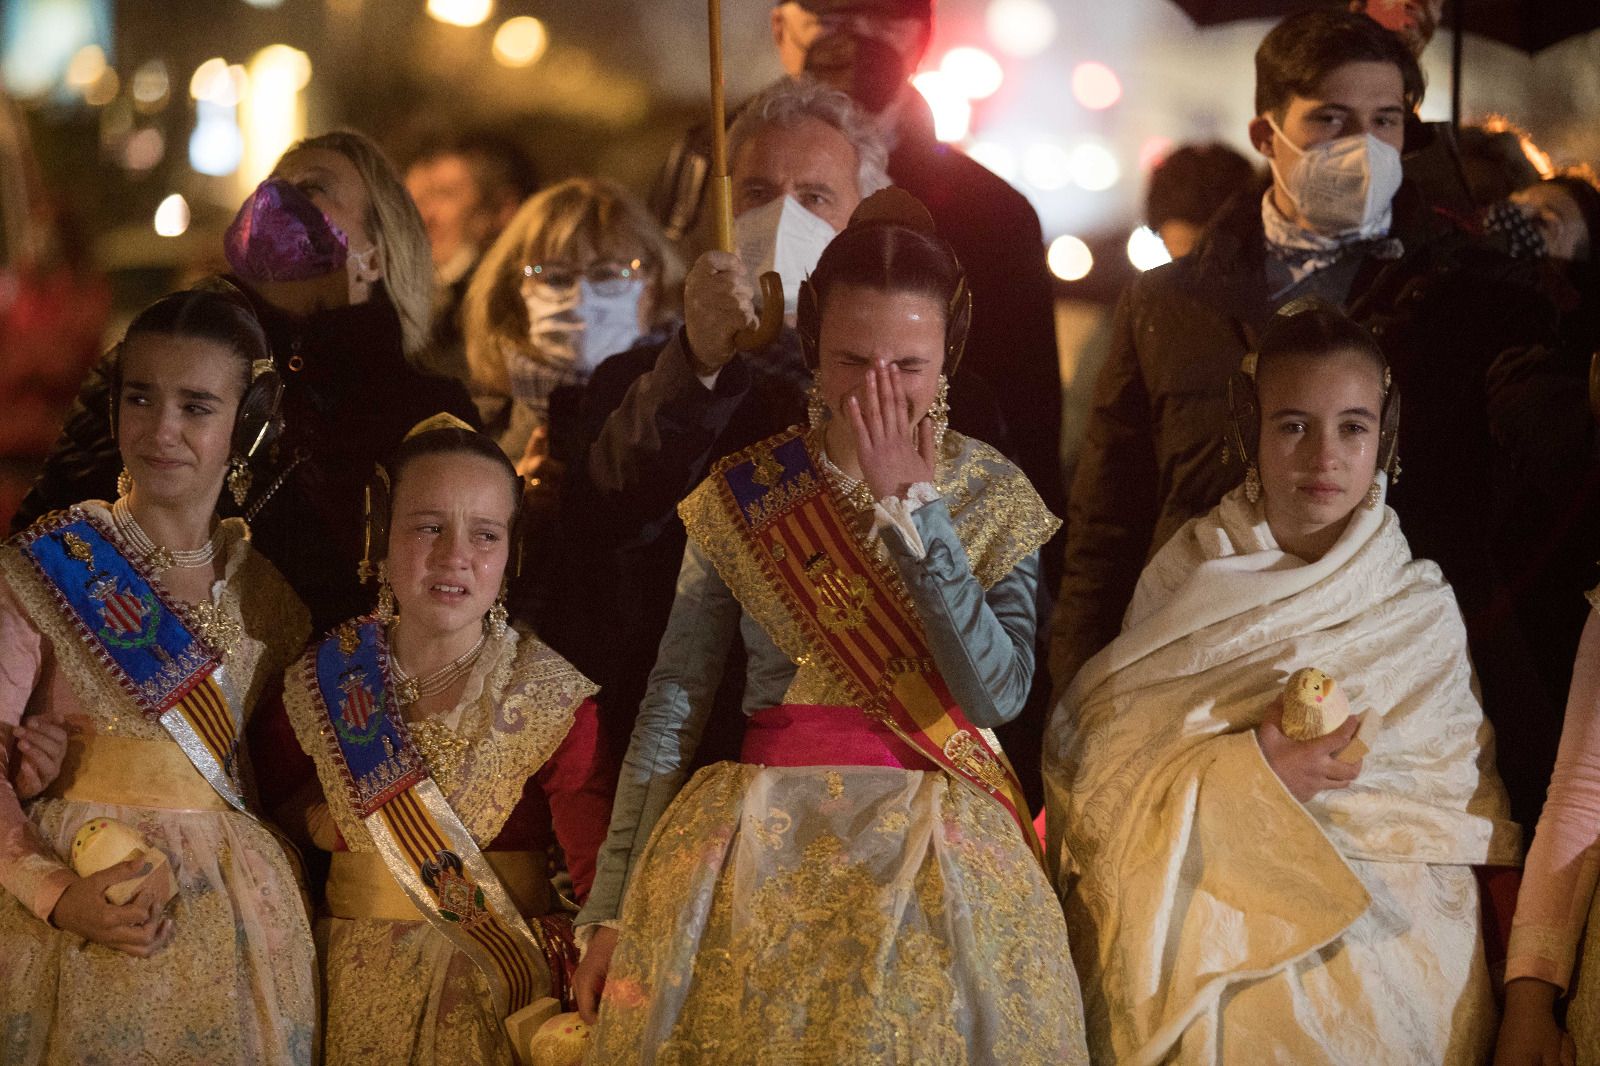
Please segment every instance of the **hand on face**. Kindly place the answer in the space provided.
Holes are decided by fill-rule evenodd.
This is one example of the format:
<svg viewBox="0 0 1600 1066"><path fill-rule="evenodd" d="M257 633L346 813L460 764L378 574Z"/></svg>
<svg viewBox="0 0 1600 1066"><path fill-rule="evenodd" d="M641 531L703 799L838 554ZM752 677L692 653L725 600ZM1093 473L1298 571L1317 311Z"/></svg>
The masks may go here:
<svg viewBox="0 0 1600 1066"><path fill-rule="evenodd" d="M735 352L734 339L737 332L756 323L751 284L741 260L734 254L709 250L697 260L686 277L684 293L685 329L696 371L702 376L717 371L729 361Z"/></svg>
<svg viewBox="0 0 1600 1066"><path fill-rule="evenodd" d="M508 559L511 518L520 500L514 500L510 473L486 457L467 453L441 453L421 455L405 465L395 487L386 569L408 636L445 636L479 624L499 594Z"/></svg>
<svg viewBox="0 0 1600 1066"><path fill-rule="evenodd" d="M230 457L234 423L245 386L243 361L223 344L199 338L138 333L124 343L119 359L120 390L117 409L118 448L141 500L173 507L203 507L208 513L215 507Z"/></svg>
<svg viewBox="0 0 1600 1066"><path fill-rule="evenodd" d="M933 481L935 460L932 422L926 413L918 414L903 385L901 372L896 365L880 360L868 373L863 387L849 393L845 401L848 424L854 437L856 454L863 478L875 498L904 497L913 484Z"/></svg>

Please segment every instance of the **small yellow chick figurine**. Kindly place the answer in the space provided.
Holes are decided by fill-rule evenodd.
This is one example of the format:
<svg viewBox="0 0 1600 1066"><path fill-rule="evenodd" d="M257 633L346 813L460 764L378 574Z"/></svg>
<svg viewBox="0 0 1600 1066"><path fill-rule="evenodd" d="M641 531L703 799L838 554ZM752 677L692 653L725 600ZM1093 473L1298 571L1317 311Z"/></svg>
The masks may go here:
<svg viewBox="0 0 1600 1066"><path fill-rule="evenodd" d="M164 878L166 895L157 904L164 906L176 893L175 878L171 876L167 857L160 849L156 848L136 829L120 821L103 817L89 820L77 832L72 843L70 859L74 871L82 878L141 855L153 868L145 875L111 885L106 892L107 901L117 905L126 905L149 878L160 876Z"/></svg>
<svg viewBox="0 0 1600 1066"><path fill-rule="evenodd" d="M1294 672L1287 681L1283 696L1283 712L1281 728L1284 734L1295 740L1310 740L1326 735L1343 725L1351 713L1347 699L1333 677L1315 668L1303 668Z"/></svg>
<svg viewBox="0 0 1600 1066"><path fill-rule="evenodd" d="M534 1036L531 1044L529 1060L532 1066L579 1066L582 1062L589 1043L590 1029L574 1011L556 1015L544 1023Z"/></svg>

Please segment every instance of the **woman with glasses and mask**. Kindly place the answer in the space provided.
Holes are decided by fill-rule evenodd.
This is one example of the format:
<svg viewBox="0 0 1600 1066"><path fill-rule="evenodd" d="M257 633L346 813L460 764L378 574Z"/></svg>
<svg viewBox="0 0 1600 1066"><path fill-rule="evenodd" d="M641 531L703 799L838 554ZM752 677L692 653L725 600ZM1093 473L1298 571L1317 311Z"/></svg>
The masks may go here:
<svg viewBox="0 0 1600 1066"><path fill-rule="evenodd" d="M472 387L488 431L525 476L552 477L572 458L563 451L584 383L601 361L632 346L656 326L668 295L674 294L681 279L680 261L643 205L616 184L578 177L550 187L528 200L487 253L474 276L463 305L463 322Z"/></svg>
<svg viewBox="0 0 1600 1066"><path fill-rule="evenodd" d="M0 548L0 1060L8 1064L168 1062L309 1064L318 1058L314 944L294 874L279 840L259 820L244 728L310 632L306 610L279 572L254 547L244 522L214 513L226 480L271 433L281 391L260 325L246 303L232 294L194 290L166 296L136 316L110 364L112 426L123 470L115 502L87 500L46 516ZM13 746L18 726L42 719L61 723L72 735L63 761L34 744Z"/></svg>

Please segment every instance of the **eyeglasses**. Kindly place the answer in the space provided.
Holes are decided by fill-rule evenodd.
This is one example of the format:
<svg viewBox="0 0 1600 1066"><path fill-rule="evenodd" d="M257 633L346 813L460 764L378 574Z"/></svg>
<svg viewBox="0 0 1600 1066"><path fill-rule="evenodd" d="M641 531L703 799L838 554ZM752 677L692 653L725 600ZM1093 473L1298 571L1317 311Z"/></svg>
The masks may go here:
<svg viewBox="0 0 1600 1066"><path fill-rule="evenodd" d="M586 269L563 263L536 263L523 265L519 270L524 281L554 292L569 293L577 286L580 278L587 279L598 293L609 296L622 294L633 280L643 277L650 266L643 260L636 258L630 261L604 260L593 264Z"/></svg>

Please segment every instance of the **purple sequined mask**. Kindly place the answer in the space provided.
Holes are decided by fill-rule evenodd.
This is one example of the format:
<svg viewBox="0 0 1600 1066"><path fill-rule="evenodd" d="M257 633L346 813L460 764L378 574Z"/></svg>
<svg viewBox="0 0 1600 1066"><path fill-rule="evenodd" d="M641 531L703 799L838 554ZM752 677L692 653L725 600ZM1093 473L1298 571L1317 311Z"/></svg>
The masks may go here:
<svg viewBox="0 0 1600 1066"><path fill-rule="evenodd" d="M274 177L264 180L245 201L223 238L226 258L237 275L245 280L258 282L297 281L324 276L344 269L348 254L347 237L300 189L283 179Z"/></svg>

